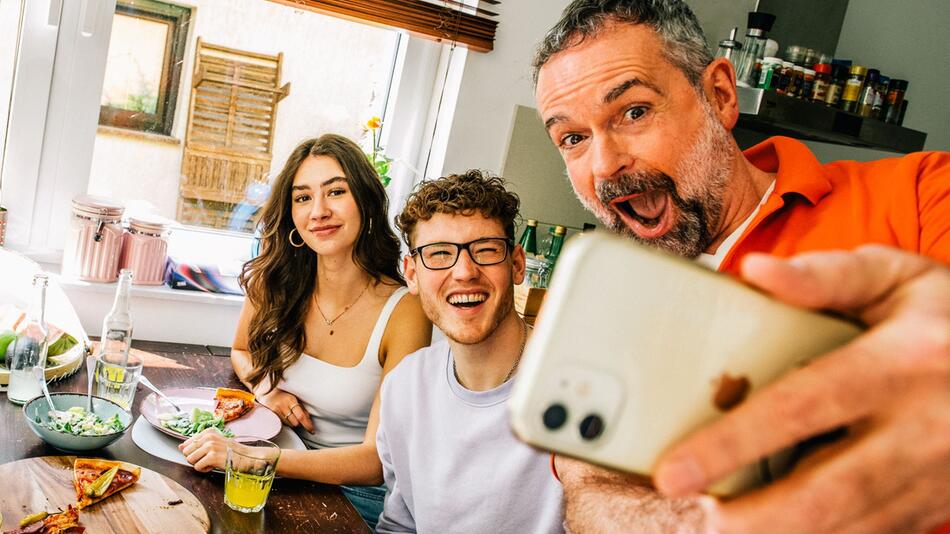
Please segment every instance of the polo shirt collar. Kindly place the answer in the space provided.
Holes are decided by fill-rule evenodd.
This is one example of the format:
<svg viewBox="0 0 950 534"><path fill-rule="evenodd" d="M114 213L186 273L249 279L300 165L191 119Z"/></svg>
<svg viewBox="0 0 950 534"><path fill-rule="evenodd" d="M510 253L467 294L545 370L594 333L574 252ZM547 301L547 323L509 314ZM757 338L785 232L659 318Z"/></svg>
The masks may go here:
<svg viewBox="0 0 950 534"><path fill-rule="evenodd" d="M814 205L833 189L823 167L807 146L799 141L787 137L775 136L744 151L743 154L749 162L762 171L776 174L775 187L772 196L782 198L787 193L799 194Z"/></svg>

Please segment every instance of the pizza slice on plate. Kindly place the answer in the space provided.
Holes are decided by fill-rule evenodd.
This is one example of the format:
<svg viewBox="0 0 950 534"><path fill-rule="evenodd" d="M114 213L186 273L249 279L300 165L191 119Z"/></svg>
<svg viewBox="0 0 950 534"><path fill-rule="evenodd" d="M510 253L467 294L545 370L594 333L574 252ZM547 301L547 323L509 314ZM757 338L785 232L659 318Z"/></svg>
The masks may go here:
<svg viewBox="0 0 950 534"><path fill-rule="evenodd" d="M141 467L124 462L95 459L77 458L74 463L74 486L76 490L78 508L82 509L102 500L131 486L139 480L141 473Z"/></svg>
<svg viewBox="0 0 950 534"><path fill-rule="evenodd" d="M215 398L214 416L223 418L224 422L229 422L242 416L254 407L255 397L253 393L246 391L227 388L217 388Z"/></svg>
<svg viewBox="0 0 950 534"><path fill-rule="evenodd" d="M85 527L79 526L79 510L69 504L67 510L53 514L49 514L42 512L29 516L21 521L21 526L14 530L4 532L4 534L81 534L85 532ZM26 520L29 523L23 524Z"/></svg>

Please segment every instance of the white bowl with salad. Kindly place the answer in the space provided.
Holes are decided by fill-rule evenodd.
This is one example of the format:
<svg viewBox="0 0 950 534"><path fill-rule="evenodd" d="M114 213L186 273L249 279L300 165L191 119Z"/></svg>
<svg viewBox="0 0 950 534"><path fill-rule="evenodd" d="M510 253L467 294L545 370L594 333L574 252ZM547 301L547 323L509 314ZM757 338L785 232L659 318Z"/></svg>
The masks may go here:
<svg viewBox="0 0 950 534"><path fill-rule="evenodd" d="M95 450L105 447L122 437L131 425L132 415L111 400L93 396L93 413L86 413L87 398L85 394L75 393L50 393L51 398L58 413L51 413L49 405L43 396L37 397L24 405L23 412L31 429L44 441L55 448L69 452L79 452Z"/></svg>

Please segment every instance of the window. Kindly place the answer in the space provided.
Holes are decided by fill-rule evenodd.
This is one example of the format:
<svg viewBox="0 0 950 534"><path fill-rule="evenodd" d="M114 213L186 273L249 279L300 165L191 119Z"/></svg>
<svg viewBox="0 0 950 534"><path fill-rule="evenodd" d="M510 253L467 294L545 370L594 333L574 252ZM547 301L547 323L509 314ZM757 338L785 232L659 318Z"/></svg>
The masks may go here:
<svg viewBox="0 0 950 534"><path fill-rule="evenodd" d="M114 17L100 108L99 123L103 125L167 135L171 133L178 97L178 91L191 13L190 9L152 0L118 1Z"/></svg>

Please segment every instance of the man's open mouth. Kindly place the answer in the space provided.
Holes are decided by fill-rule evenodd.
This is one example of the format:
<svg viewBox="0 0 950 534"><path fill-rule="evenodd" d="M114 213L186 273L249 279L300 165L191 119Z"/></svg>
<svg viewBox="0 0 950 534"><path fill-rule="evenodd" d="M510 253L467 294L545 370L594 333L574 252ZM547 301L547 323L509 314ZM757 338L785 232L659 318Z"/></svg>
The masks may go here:
<svg viewBox="0 0 950 534"><path fill-rule="evenodd" d="M488 294L484 292L467 292L465 293L454 293L447 298L448 303L458 308L467 309L473 308L481 304L487 300Z"/></svg>
<svg viewBox="0 0 950 534"><path fill-rule="evenodd" d="M653 239L663 236L672 226L672 203L669 193L658 188L640 193L620 197L611 201L610 205L620 216L628 228L644 239Z"/></svg>

